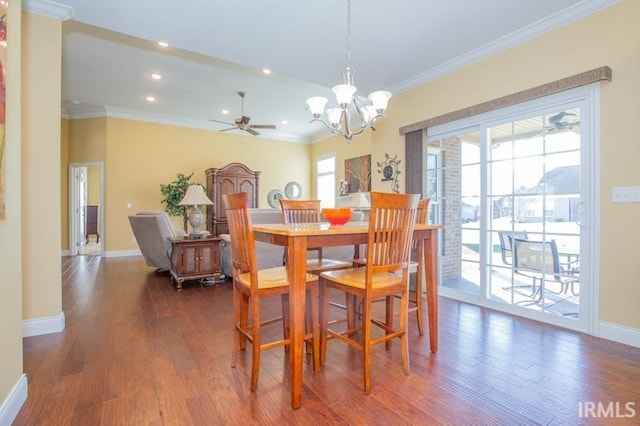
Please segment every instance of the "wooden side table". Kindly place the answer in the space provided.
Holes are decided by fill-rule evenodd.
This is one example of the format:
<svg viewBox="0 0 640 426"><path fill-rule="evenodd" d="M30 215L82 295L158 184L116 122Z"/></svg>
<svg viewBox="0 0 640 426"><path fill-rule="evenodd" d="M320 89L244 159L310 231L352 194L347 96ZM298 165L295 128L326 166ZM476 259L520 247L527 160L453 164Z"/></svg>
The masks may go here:
<svg viewBox="0 0 640 426"><path fill-rule="evenodd" d="M207 278L213 278L218 281L221 275L220 269L219 250L218 244L222 241L220 237L213 237L198 239L190 239L187 237L179 237L177 238L170 238L172 245L170 274L175 281L177 289L181 289L183 281Z"/></svg>

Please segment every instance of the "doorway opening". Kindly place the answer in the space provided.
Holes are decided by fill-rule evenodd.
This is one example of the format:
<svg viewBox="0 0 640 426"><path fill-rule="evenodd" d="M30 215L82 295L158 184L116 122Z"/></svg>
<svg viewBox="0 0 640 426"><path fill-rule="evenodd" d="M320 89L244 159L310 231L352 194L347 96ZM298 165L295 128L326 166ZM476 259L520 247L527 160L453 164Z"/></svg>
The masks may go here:
<svg viewBox="0 0 640 426"><path fill-rule="evenodd" d="M69 195L69 252L70 256L85 255L101 256L104 251L104 235L103 231L104 205L104 170L102 162L93 162L91 163L76 163L70 164L69 181Z"/></svg>

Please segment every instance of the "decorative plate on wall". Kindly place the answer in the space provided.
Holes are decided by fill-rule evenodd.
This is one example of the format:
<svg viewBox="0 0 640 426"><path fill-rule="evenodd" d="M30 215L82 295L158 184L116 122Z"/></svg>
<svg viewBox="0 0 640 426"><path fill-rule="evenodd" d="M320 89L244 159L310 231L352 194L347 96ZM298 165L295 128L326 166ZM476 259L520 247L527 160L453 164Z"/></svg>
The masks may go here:
<svg viewBox="0 0 640 426"><path fill-rule="evenodd" d="M274 189L268 193L267 199L268 203L272 208L276 209L281 207L279 201L280 199L285 198L285 196L284 192L278 189Z"/></svg>
<svg viewBox="0 0 640 426"><path fill-rule="evenodd" d="M301 185L298 183L294 181L288 183L285 187L285 193L287 198L290 199L295 200L301 198L302 192Z"/></svg>

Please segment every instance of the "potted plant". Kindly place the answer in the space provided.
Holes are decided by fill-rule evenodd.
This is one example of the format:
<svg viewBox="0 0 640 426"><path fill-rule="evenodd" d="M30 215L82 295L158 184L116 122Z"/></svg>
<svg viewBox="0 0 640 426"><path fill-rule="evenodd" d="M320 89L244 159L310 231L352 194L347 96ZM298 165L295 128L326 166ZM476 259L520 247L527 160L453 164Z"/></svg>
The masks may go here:
<svg viewBox="0 0 640 426"><path fill-rule="evenodd" d="M167 184L161 184L160 187L161 193L164 198L161 202L166 204L165 210L169 216L182 216L183 220L183 224L185 232L187 231L187 222L186 207L179 205L187 189L190 184L190 180L193 175L193 173L187 176L181 173L178 173L177 177L174 181Z"/></svg>

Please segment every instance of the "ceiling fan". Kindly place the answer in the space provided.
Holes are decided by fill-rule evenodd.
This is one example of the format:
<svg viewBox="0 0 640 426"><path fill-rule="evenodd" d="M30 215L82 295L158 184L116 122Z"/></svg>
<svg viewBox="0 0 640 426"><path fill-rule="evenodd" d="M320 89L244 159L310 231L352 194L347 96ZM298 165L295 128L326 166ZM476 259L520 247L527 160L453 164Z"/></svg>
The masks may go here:
<svg viewBox="0 0 640 426"><path fill-rule="evenodd" d="M245 131L255 136L261 134L254 129L274 129L277 127L274 125L267 125L249 124L250 120L250 117L244 115L244 98L246 94L243 90L236 93L241 97L241 117L234 120L234 123L232 123L211 119L209 120L211 121L229 125L234 127L232 127L220 130L222 132L236 129Z"/></svg>

